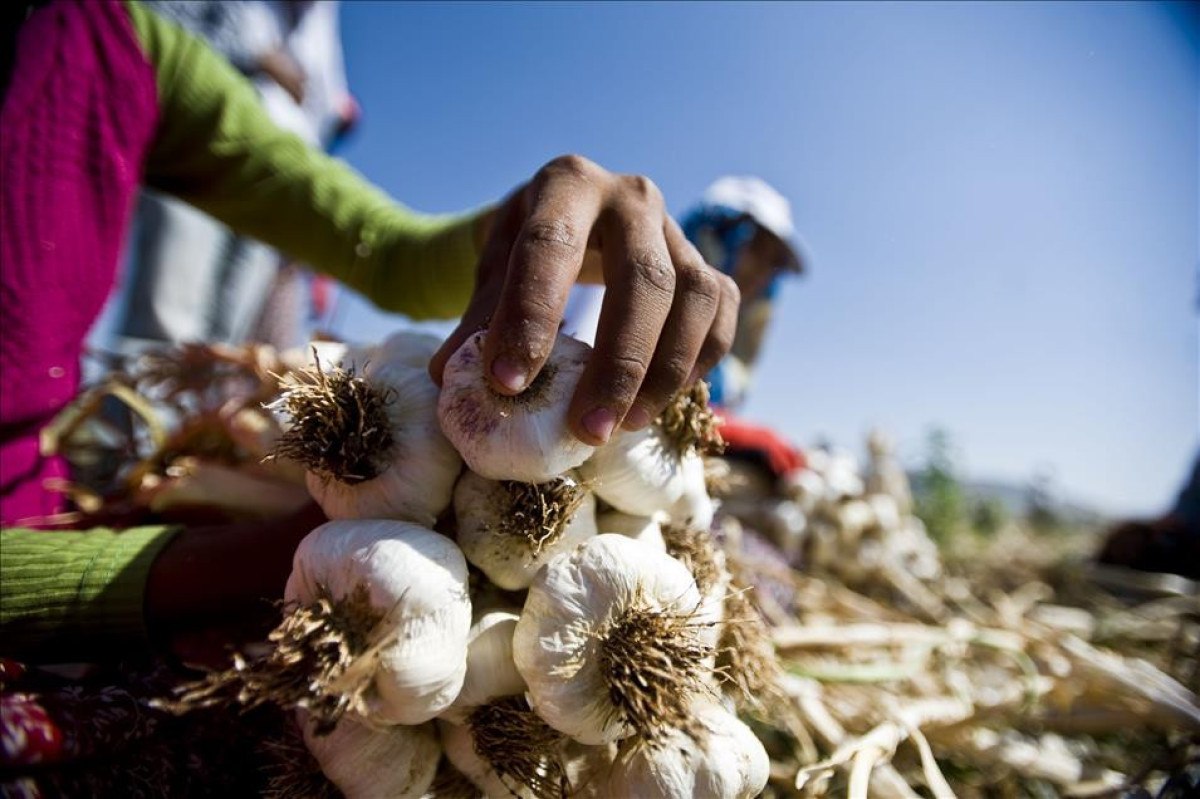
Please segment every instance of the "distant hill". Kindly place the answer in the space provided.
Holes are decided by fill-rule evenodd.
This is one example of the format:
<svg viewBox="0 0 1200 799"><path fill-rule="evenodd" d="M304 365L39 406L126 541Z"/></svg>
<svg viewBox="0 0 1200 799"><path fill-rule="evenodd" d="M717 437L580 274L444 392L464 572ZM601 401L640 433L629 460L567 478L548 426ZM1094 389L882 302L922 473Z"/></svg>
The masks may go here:
<svg viewBox="0 0 1200 799"><path fill-rule="evenodd" d="M959 482L970 507L981 501L993 500L1001 504L1007 513L1014 517L1024 517L1030 509L1034 493L1033 485L1029 483L1024 484L1011 481L982 479L964 479ZM1073 526L1094 527L1106 525L1112 521L1110 517L1094 508L1061 496L1051 488L1046 490L1048 507L1065 524ZM908 473L914 494L919 494L922 490L920 473Z"/></svg>

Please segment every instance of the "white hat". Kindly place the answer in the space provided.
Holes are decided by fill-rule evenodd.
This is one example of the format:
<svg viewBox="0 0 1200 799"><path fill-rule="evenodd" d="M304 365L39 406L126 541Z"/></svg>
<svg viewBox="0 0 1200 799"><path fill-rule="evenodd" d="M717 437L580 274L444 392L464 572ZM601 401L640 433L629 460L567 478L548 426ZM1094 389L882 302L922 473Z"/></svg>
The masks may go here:
<svg viewBox="0 0 1200 799"><path fill-rule="evenodd" d="M799 272L808 262L807 252L796 235L789 200L760 178L753 176L725 176L712 183L705 192L702 199L706 204L723 206L746 214L762 227L780 239L788 248L794 260L788 266Z"/></svg>

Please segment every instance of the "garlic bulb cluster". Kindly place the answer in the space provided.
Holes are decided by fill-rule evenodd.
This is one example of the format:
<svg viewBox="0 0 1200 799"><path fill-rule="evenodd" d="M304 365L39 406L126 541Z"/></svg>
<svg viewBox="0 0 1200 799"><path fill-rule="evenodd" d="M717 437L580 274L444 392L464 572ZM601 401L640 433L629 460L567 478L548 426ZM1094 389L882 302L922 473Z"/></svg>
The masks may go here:
<svg viewBox="0 0 1200 799"><path fill-rule="evenodd" d="M488 384L482 352L484 333L478 332L465 341L446 364L438 407L438 414L442 429L472 471L488 479L538 483L552 479L578 466L591 456L593 448L575 438L567 425L567 412L570 400L586 365L591 347L560 334L548 359L536 378L520 395L506 396L493 391Z"/></svg>
<svg viewBox="0 0 1200 799"><path fill-rule="evenodd" d="M806 451L807 467L787 477L783 489L786 499L779 503L780 510L797 509L787 525L757 522L756 526L772 533L776 543L791 558L804 560L809 568L828 569L851 584L902 582L934 579L941 573L941 560L935 543L931 540L921 521L912 514L911 492L905 474L892 453L890 440L881 431L873 431L867 440L870 463L865 481L853 454L841 449ZM904 587L898 590L911 599L921 593L919 588ZM740 517L740 508L729 508Z"/></svg>
<svg viewBox="0 0 1200 799"><path fill-rule="evenodd" d="M320 364L311 371L298 373L275 407L286 410L292 422L278 444L277 454L304 464L309 491L329 518L395 518L432 526L440 513L448 506L461 463L459 455L442 434L436 416L438 390L419 361L423 354L384 344L375 350L360 376L336 366L328 368Z"/></svg>
<svg viewBox="0 0 1200 799"><path fill-rule="evenodd" d="M343 614L347 619L347 644L354 643L360 656L336 677L345 690L352 684L361 685L358 711L369 721L377 725L416 724L427 721L449 706L459 693L465 674L471 611L467 593L467 565L460 551L448 538L414 524L381 520L332 521L314 530L298 545L284 598L305 606L325 596L350 603Z"/></svg>
<svg viewBox="0 0 1200 799"><path fill-rule="evenodd" d="M707 388L702 381L692 389L677 396L667 410L650 426L637 431L622 431L616 435L579 469L581 476L592 485L596 495L618 510L631 515L648 516L666 511L673 520L689 521L706 527L712 523L713 507L705 485L703 453L721 447L714 418L707 404Z"/></svg>
<svg viewBox="0 0 1200 799"><path fill-rule="evenodd" d="M567 551L596 533L595 501L591 494L571 476L558 477L541 484L489 480L467 471L455 486L454 505L457 522L457 541L468 561L483 571L493 584L507 590L526 589L541 565L558 552Z"/></svg>

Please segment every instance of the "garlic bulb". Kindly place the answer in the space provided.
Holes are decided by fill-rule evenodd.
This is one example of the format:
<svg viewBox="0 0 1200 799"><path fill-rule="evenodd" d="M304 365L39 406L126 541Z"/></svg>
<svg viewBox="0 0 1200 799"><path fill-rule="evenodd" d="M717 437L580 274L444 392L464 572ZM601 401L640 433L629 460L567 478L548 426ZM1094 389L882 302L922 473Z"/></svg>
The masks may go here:
<svg viewBox="0 0 1200 799"><path fill-rule="evenodd" d="M687 488L682 456L675 452L663 432L655 425L636 431L621 431L615 435L579 468L580 475L592 485L596 494L618 510L632 515L647 516L670 509L680 500ZM692 458L700 460L699 456L692 454Z"/></svg>
<svg viewBox="0 0 1200 799"><path fill-rule="evenodd" d="M574 437L567 424L568 405L592 349L587 345L562 335L558 336L553 350L539 374L521 394L511 397L495 393L488 384L482 357L483 332L478 332L465 341L446 364L438 407L438 416L445 434L458 450L472 471L490 479L538 483L546 481L580 465L592 454L593 448Z"/></svg>
<svg viewBox="0 0 1200 799"><path fill-rule="evenodd" d="M702 700L693 706L692 715L698 729L693 733L673 729L656 745L648 745L635 739L624 744L608 775L608 795L644 799L749 799L759 795L766 785L769 776L770 762L765 749L747 726L715 702Z"/></svg>
<svg viewBox="0 0 1200 799"><path fill-rule="evenodd" d="M524 693L526 685L514 663L512 651L513 636L519 615L509 610L492 610L481 615L471 626L465 678L461 689L453 704L439 716L457 724L463 724L474 709L496 698Z"/></svg>
<svg viewBox="0 0 1200 799"><path fill-rule="evenodd" d="M620 534L645 544L660 552L666 551L661 528L661 524L665 516L661 515L647 516L636 516L616 511L609 511L597 514L596 524L598 532Z"/></svg>
<svg viewBox="0 0 1200 799"><path fill-rule="evenodd" d="M437 721L443 747L449 761L489 797L501 798L538 799L561 796L566 778L563 757L566 739L550 727L530 709L526 697L517 695L495 700L475 709L465 724L458 725L444 720Z"/></svg>
<svg viewBox="0 0 1200 799"><path fill-rule="evenodd" d="M618 510L634 515L648 516L660 511L670 511L685 495L691 498L689 503L699 496L707 496L704 474L703 453L720 451L723 445L716 427L716 419L707 404L708 394L706 383L698 382L693 388L678 395L652 425L637 431L624 431L616 435L579 469L581 476L590 484L597 495ZM686 505L682 510L688 516L697 512Z"/></svg>
<svg viewBox="0 0 1200 799"><path fill-rule="evenodd" d="M432 526L438 515L448 506L462 460L441 433L436 418L437 389L424 369L378 359L371 362L361 378L348 371L319 369L301 374L275 405L285 407L293 422L281 439L276 453L303 463L307 470L306 482L311 494L330 519L369 518L395 518Z"/></svg>
<svg viewBox="0 0 1200 799"><path fill-rule="evenodd" d="M696 619L712 612L703 606L693 577L679 561L622 535L601 534L550 560L535 576L514 636L514 659L528 686L528 695L535 710L549 725L586 745L608 743L636 733L652 739L660 728L685 724L692 695L706 690L713 648L703 641L707 624Z"/></svg>
<svg viewBox="0 0 1200 799"><path fill-rule="evenodd" d="M565 476L540 484L488 480L468 470L455 486L454 503L458 529L456 539L468 560L484 572L492 583L506 590L526 589L541 565L558 552L567 551L596 532L594 497L571 477Z"/></svg>
<svg viewBox="0 0 1200 799"><path fill-rule="evenodd" d="M334 675L335 686L358 698L349 705L373 724L416 724L429 720L451 704L464 680L471 613L467 592L467 565L460 551L448 538L414 524L390 521L333 521L320 526L299 543L285 591L286 600L308 605L326 596L344 609L333 617L341 620L343 637L354 658Z"/></svg>
<svg viewBox="0 0 1200 799"><path fill-rule="evenodd" d="M414 368L426 369L432 357L440 348L442 341L438 337L416 330L401 330L392 334L379 345L373 354L374 358L386 363L397 363Z"/></svg>
<svg viewBox="0 0 1200 799"><path fill-rule="evenodd" d="M325 774L346 799L419 799L433 782L441 749L435 727L430 723L417 726L398 726L377 730L349 717L343 718L328 735L316 735L301 710L298 715L305 743Z"/></svg>

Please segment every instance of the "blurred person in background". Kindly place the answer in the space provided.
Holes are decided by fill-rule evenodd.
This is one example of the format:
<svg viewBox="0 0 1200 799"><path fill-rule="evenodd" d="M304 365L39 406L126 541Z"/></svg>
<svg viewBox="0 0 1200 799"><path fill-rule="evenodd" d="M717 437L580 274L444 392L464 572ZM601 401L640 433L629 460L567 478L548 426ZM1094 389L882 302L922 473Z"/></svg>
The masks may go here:
<svg viewBox="0 0 1200 799"><path fill-rule="evenodd" d="M115 325L116 349L133 352L150 342L178 344L193 341L240 343L263 335L296 344L308 309L302 294L308 282L298 270L289 268L279 280L280 254L252 238L238 235L208 215L165 193L147 189L139 197L137 218L130 241L124 300ZM278 126L299 136L306 144L324 148L347 130L356 117L355 105L347 89L335 0L247 0L238 3L215 0L148 0L147 7L205 41L252 82L269 117ZM265 325L261 321L275 287L285 292L274 309L278 321Z"/></svg>

